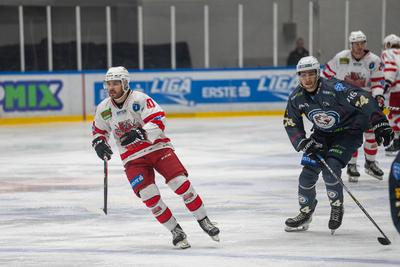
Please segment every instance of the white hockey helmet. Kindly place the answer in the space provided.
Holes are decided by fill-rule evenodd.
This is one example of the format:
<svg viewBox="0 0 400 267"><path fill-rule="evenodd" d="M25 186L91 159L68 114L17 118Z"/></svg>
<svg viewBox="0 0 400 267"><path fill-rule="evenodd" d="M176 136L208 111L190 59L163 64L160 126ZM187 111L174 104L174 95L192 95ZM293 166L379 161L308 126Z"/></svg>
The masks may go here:
<svg viewBox="0 0 400 267"><path fill-rule="evenodd" d="M356 42L366 42L367 40L366 35L361 31L353 31L350 33L349 40L350 44Z"/></svg>
<svg viewBox="0 0 400 267"><path fill-rule="evenodd" d="M107 81L111 81L120 80L123 85L123 90L126 91L130 89L129 84L130 80L129 75L129 73L125 67L121 66L116 66L118 67L113 67L109 68L105 76L104 83L104 88L107 88L106 83Z"/></svg>
<svg viewBox="0 0 400 267"><path fill-rule="evenodd" d="M393 44L394 45L400 45L400 37L394 34L389 34L391 35L387 35L383 40L383 43L384 49L391 48Z"/></svg>
<svg viewBox="0 0 400 267"><path fill-rule="evenodd" d="M316 58L312 56L308 56L301 58L298 62L296 66L296 71L298 75L303 71L314 70L316 71L317 75L317 79L319 79L320 75L320 64Z"/></svg>

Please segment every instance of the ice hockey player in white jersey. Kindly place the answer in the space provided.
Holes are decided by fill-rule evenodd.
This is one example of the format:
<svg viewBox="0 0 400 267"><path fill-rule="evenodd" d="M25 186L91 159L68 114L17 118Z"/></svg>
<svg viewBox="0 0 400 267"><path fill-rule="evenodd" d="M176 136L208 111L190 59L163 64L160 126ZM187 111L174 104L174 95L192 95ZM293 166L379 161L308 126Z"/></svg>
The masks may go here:
<svg viewBox="0 0 400 267"><path fill-rule="evenodd" d="M110 135L114 137L120 156L125 168L125 173L134 192L151 211L156 219L172 233L173 245L183 249L190 247L185 233L161 197L159 189L155 182L155 170L163 176L167 184L177 195L181 196L187 208L195 217L203 231L207 233L213 240L219 241L219 230L209 219L201 198L196 192L187 177L188 173L178 158L169 139L165 134L165 113L157 103L150 97L142 92L130 90L129 85L130 78L127 69L121 66L110 68L105 75L104 86L110 96L102 101L97 107L93 127L93 140L92 145L100 159L110 159L113 153L108 143Z"/></svg>
<svg viewBox="0 0 400 267"><path fill-rule="evenodd" d="M382 60L384 64L385 90L385 93L389 95L389 106L396 107L400 107L400 37L394 34L390 34L384 38L383 45L384 49L381 55ZM388 117L390 123L393 130L395 134L395 138L391 146L387 147L385 150L386 155L391 156L395 156L400 149L400 111L390 110Z"/></svg>
<svg viewBox="0 0 400 267"><path fill-rule="evenodd" d="M380 57L366 49L366 45L367 39L365 34L361 31L352 31L349 37L350 50L344 50L335 55L329 62L325 64L325 68L322 75L328 78L334 77L361 88L371 93L383 110L384 107L384 91L383 84L384 80L383 69L383 65ZM382 181L384 173L377 164L376 159L376 155L378 151L378 146L375 140L374 132L368 129L364 134L365 141L363 147L366 160L364 165L366 173ZM357 160L358 152L356 151L347 166L347 172L350 182L357 182L360 175L357 169Z"/></svg>

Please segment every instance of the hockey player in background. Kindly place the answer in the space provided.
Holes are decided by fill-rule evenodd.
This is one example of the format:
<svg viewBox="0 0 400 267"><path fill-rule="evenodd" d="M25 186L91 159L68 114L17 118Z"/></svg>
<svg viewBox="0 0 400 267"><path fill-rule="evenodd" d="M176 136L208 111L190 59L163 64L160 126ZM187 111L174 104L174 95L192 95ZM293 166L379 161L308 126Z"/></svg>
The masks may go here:
<svg viewBox="0 0 400 267"><path fill-rule="evenodd" d="M343 187L328 170L320 165L316 155L321 155L337 176L341 177L341 169L345 167L358 147L362 146L363 132L367 129L374 131L376 140L378 144L382 143L387 146L393 138L393 132L384 114L371 94L364 90L335 78L327 79L320 77L320 64L316 58L309 56L301 59L295 68L299 78L299 84L289 97L283 123L290 140L296 151L304 152L302 160L303 168L299 176L298 197L300 212L296 217L286 219L286 231L296 231L307 230L317 203L315 186L321 169L331 207L331 212L328 226L332 233L341 225L344 211L343 204ZM302 114L313 124L313 133L307 138L304 127Z"/></svg>
<svg viewBox="0 0 400 267"><path fill-rule="evenodd" d="M349 38L351 50L344 50L335 55L325 66L323 74L326 78L334 77L361 88L372 94L372 95L383 110L385 100L383 96L384 92L383 84L384 80L383 69L383 65L379 57L366 49L366 44L367 40L365 34L361 31L352 31ZM366 173L382 181L384 173L379 167L376 162L376 155L378 151L378 147L374 136L374 132L368 128L364 134L365 141L364 143L365 165L364 165ZM357 182L360 175L357 169L357 159L358 151L356 150L347 167L347 172L350 182Z"/></svg>
<svg viewBox="0 0 400 267"><path fill-rule="evenodd" d="M382 60L384 64L385 92L385 93L389 94L389 106L396 107L400 107L400 38L394 34L390 34L384 38L383 43L384 49L381 55ZM391 146L387 147L385 150L386 155L391 156L395 156L400 149L400 111L390 110L388 117L390 123L393 130L395 134L395 138Z"/></svg>
<svg viewBox="0 0 400 267"><path fill-rule="evenodd" d="M164 134L165 126L165 113L157 103L150 97L142 92L129 90L129 72L122 66L109 68L105 76L104 84L109 96L97 106L93 127L93 140L92 144L97 154L103 160L105 156L109 161L113 153L108 143L110 134L113 135L125 168L125 173L134 192L152 212L156 219L172 233L172 244L183 249L190 247L186 235L168 207L161 198L159 189L155 183L155 170L163 176L167 184L177 195L181 196L187 208L194 216L203 230L215 241L219 241L219 229L210 222L201 198L196 192L187 177L188 173L176 155L169 138Z"/></svg>

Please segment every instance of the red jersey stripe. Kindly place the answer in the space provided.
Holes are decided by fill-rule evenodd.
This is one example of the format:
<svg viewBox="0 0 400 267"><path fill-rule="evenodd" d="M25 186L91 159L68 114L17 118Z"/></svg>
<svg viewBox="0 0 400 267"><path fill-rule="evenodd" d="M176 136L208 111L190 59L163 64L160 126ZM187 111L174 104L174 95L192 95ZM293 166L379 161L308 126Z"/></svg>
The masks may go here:
<svg viewBox="0 0 400 267"><path fill-rule="evenodd" d="M107 131L103 130L100 129L96 127L94 123L93 122L92 133L93 135L97 134L106 135L107 133Z"/></svg>
<svg viewBox="0 0 400 267"><path fill-rule="evenodd" d="M384 77L372 77L371 80L371 82L378 82L384 80Z"/></svg>
<svg viewBox="0 0 400 267"><path fill-rule="evenodd" d="M155 113L150 115L143 120L144 122L145 123L146 123L154 119L155 117L160 116L165 117L165 113L163 112L157 112Z"/></svg>
<svg viewBox="0 0 400 267"><path fill-rule="evenodd" d="M154 144L161 143L159 142L163 142L165 143L170 142L170 139L168 138L164 138L162 139L156 139L153 144L145 142L135 145L137 144L135 144L125 152L121 154L120 155L121 159L124 160L130 156ZM129 146L130 145L126 146L129 147Z"/></svg>
<svg viewBox="0 0 400 267"><path fill-rule="evenodd" d="M332 70L330 66L328 65L330 64L326 64L327 69L333 73L335 76L336 74L336 72Z"/></svg>

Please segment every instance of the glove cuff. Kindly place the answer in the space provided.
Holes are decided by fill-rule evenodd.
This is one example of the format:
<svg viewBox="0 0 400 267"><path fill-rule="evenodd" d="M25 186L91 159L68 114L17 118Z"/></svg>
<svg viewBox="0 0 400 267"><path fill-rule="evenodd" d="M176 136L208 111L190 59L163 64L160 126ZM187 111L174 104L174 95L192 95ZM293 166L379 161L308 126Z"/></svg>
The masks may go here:
<svg viewBox="0 0 400 267"><path fill-rule="evenodd" d="M381 122L379 123L378 123L372 127L373 132L374 131L379 128L385 126L391 127L390 126L388 122Z"/></svg>

